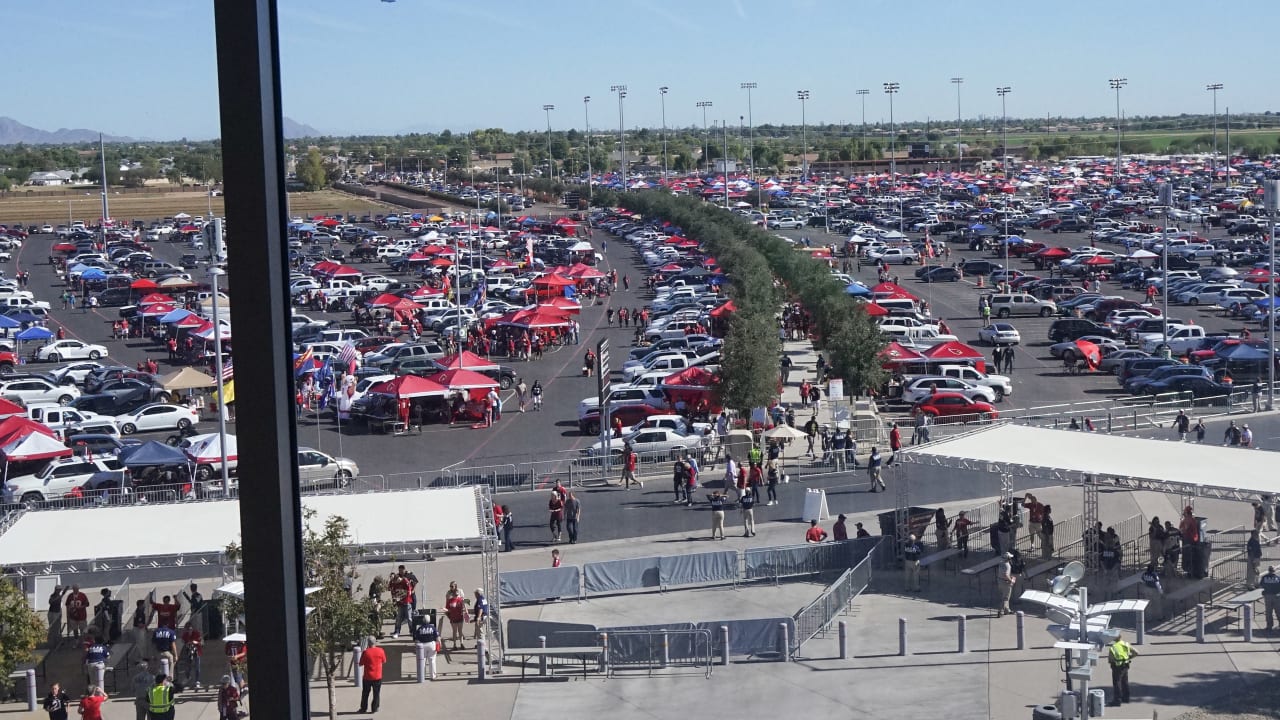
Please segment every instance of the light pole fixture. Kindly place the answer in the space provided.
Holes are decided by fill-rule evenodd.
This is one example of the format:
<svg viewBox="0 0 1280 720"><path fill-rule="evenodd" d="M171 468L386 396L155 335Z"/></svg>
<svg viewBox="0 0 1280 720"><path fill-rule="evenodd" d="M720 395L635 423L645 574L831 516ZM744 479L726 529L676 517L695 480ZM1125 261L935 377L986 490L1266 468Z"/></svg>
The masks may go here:
<svg viewBox="0 0 1280 720"><path fill-rule="evenodd" d="M957 170L961 169L963 160L962 137L961 86L964 82L964 77L951 77L950 82L954 84L956 88L957 108Z"/></svg>
<svg viewBox="0 0 1280 720"><path fill-rule="evenodd" d="M996 88L996 93L1000 97L1002 108L1001 139L1001 157L1003 173L1007 182L1009 175L1007 161L1008 156L1007 152L1006 129L1007 122L1006 103L1006 97L1011 91L1011 87L1006 86Z"/></svg>
<svg viewBox="0 0 1280 720"><path fill-rule="evenodd" d="M590 96L584 96L583 100L584 104L585 142L586 154L588 196L588 204L590 207L592 197L593 182L591 160L591 141L589 117L589 108Z"/></svg>
<svg viewBox="0 0 1280 720"><path fill-rule="evenodd" d="M548 175L550 179L554 179L554 167L551 150L551 135L550 112L556 108L551 104L544 104L542 109L546 112L547 130L547 147Z"/></svg>
<svg viewBox="0 0 1280 720"><path fill-rule="evenodd" d="M749 147L748 152L749 156L750 178L753 183L756 176L754 162L754 132L752 106L752 91L758 87L757 82L741 82L740 89L746 90L748 95L748 112L747 116L749 139ZM758 185L758 204L760 200L762 191Z"/></svg>
<svg viewBox="0 0 1280 720"><path fill-rule="evenodd" d="M802 183L808 176L807 153L807 133L806 110L806 103L811 94L809 90L797 90L797 98L800 100L802 108L802 138L801 157Z"/></svg>
<svg viewBox="0 0 1280 720"><path fill-rule="evenodd" d="M1114 90L1116 95L1116 156L1115 181L1117 185L1120 183L1120 168L1122 160L1121 135L1120 100L1120 90L1129 83L1127 78L1113 78L1109 80L1109 87Z"/></svg>
<svg viewBox="0 0 1280 720"><path fill-rule="evenodd" d="M668 158L667 129L665 118L665 97L669 90L669 86L663 86L659 88L661 109L662 127L663 163L663 181L664 186L668 180L669 166Z"/></svg>
<svg viewBox="0 0 1280 720"><path fill-rule="evenodd" d="M890 163L891 181L891 185L896 192L896 126L894 120L894 95L897 94L900 88L900 84L896 82L885 82L883 85L884 92L889 96L890 108L891 132L891 146L890 151L891 159Z"/></svg>
<svg viewBox="0 0 1280 720"><path fill-rule="evenodd" d="M1223 83L1214 83L1206 86L1206 90L1212 92L1213 102L1212 129L1213 139L1213 154L1211 158L1211 171L1209 183L1209 189L1212 190L1214 177L1216 174L1216 162L1218 149L1217 144L1217 126L1216 122L1217 92L1223 89ZM1228 175L1230 170L1228 162Z"/></svg>
<svg viewBox="0 0 1280 720"><path fill-rule="evenodd" d="M857 95L861 97L861 114L862 134L865 139L866 133L866 114L865 110L866 100L866 96L870 94L870 89L859 89L855 91Z"/></svg>
<svg viewBox="0 0 1280 720"><path fill-rule="evenodd" d="M709 136L707 126L706 109L713 106L713 101L698 101L695 106L702 110L704 125L704 152L702 158L702 162L704 171L709 171Z"/></svg>
<svg viewBox="0 0 1280 720"><path fill-rule="evenodd" d="M624 105L623 101L626 96L627 88L626 84L616 84L611 86L611 91L617 94L618 101L619 123L620 149L619 169L624 192L627 191L627 176L624 123Z"/></svg>

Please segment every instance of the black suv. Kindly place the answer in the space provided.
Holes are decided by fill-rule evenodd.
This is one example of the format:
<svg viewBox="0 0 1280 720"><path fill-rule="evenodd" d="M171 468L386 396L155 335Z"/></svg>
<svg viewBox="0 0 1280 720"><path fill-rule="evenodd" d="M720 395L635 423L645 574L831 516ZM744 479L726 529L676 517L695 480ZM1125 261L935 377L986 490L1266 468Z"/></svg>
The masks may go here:
<svg viewBox="0 0 1280 720"><path fill-rule="evenodd" d="M972 276L979 275L986 276L996 270L1002 270L1004 266L991 260L973 259L966 259L961 263L960 268L965 275Z"/></svg>
<svg viewBox="0 0 1280 720"><path fill-rule="evenodd" d="M1077 318L1060 318L1053 322L1048 331L1048 340L1053 343L1076 340L1087 335L1099 335L1105 337L1115 337L1114 331L1108 326L1096 323L1089 320Z"/></svg>
<svg viewBox="0 0 1280 720"><path fill-rule="evenodd" d="M1090 225L1088 221L1082 218L1076 217L1070 217L1063 220L1051 228L1053 233L1066 232L1082 232L1089 229Z"/></svg>

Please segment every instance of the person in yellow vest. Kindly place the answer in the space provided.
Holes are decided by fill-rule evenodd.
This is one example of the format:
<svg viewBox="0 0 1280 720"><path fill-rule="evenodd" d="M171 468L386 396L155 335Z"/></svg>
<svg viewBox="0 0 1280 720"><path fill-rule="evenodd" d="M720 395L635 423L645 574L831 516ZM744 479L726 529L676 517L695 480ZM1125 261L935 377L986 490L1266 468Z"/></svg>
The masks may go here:
<svg viewBox="0 0 1280 720"><path fill-rule="evenodd" d="M1119 634L1109 649L1109 663L1111 667L1113 690L1111 705L1117 706L1130 701L1130 690L1128 672L1133 657L1139 654L1135 648L1124 640Z"/></svg>
<svg viewBox="0 0 1280 720"><path fill-rule="evenodd" d="M148 719L153 720L174 720L174 696L181 688L174 685L169 677L162 673L156 675L155 684L148 692Z"/></svg>

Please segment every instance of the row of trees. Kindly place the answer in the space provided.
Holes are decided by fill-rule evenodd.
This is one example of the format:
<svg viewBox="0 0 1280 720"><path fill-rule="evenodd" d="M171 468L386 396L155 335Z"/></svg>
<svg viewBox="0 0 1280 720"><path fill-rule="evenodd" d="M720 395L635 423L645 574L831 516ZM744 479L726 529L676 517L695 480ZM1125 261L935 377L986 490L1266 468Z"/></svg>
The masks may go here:
<svg viewBox="0 0 1280 720"><path fill-rule="evenodd" d="M695 198L674 196L662 190L624 193L598 192L594 200L603 207L620 206L649 218L659 218L680 228L687 236L702 242L728 276L727 293L737 308L731 319L722 354L721 400L726 406L741 410L768 405L777 395L781 347L778 332L780 303L797 300L811 313L817 331L817 344L852 394L861 394L865 388L878 387L886 380L880 357L885 342L878 328L858 302L852 299L832 277L827 267L735 214Z"/></svg>
<svg viewBox="0 0 1280 720"><path fill-rule="evenodd" d="M220 142L208 141L193 143L183 141L171 143L128 143L108 144L105 149L109 184L121 186L140 185L147 180L167 177L171 182L178 183L184 178L216 183L222 181L222 152ZM75 180L90 184L101 183L101 160L97 143L74 145L33 145L18 144L0 147L0 167L6 168L0 176L0 189L26 182L32 172L62 170L84 170ZM140 166L127 171L120 171L119 167L126 161Z"/></svg>

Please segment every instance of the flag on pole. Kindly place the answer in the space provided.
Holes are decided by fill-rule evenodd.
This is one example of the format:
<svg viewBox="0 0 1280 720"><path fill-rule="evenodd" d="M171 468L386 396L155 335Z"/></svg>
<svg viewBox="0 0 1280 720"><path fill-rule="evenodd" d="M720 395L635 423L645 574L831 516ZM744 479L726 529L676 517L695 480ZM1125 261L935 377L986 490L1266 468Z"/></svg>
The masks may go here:
<svg viewBox="0 0 1280 720"><path fill-rule="evenodd" d="M232 359L227 359L223 366L222 370L221 381L225 383L233 378L233 363Z"/></svg>
<svg viewBox="0 0 1280 720"><path fill-rule="evenodd" d="M341 364L348 367L358 359L358 353L353 343L349 339L342 347L338 353L337 357Z"/></svg>

